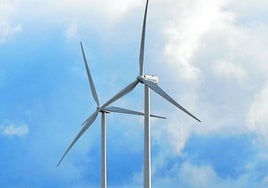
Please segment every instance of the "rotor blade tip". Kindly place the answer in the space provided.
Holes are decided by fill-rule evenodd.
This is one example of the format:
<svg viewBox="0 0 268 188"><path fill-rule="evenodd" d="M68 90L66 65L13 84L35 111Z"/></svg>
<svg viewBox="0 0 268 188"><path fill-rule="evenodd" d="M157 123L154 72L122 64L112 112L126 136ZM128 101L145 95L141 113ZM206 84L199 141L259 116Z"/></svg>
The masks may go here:
<svg viewBox="0 0 268 188"><path fill-rule="evenodd" d="M59 167L62 161L62 159L58 162L56 167Z"/></svg>

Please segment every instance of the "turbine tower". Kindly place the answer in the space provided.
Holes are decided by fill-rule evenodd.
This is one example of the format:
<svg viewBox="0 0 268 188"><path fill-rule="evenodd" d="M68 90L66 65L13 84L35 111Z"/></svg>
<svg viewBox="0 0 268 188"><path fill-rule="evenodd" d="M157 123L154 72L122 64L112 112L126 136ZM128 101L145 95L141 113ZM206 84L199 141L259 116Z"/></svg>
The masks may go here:
<svg viewBox="0 0 268 188"><path fill-rule="evenodd" d="M143 21L141 40L140 48L139 63L139 74L136 79L122 90L118 94L116 99L125 95L134 89L139 83L144 84L144 114L145 112L144 121L144 188L151 188L151 142L150 121L150 91L152 90L162 97L193 118L198 121L201 122L199 119L188 111L167 94L163 89L158 86L158 80L159 80L157 76L152 76L144 73L144 58L145 36L146 27L147 13L149 0L147 0L146 3ZM115 100L113 99L107 102L112 102Z"/></svg>
<svg viewBox="0 0 268 188"><path fill-rule="evenodd" d="M90 126L94 122L97 117L99 112L101 113L101 149L102 153L101 162L101 188L106 188L107 186L107 166L106 139L106 114L111 112L127 114L134 115L144 116L144 113L131 110L123 108L111 106L109 106L110 104L120 98L122 91L120 92L116 95L110 100L108 102L101 106L100 105L97 93L94 84L89 68L87 62L82 43L81 41L80 43L83 57L85 66L92 95L96 103L97 107L96 111L82 124L83 127L71 143L59 161L57 165L58 167L62 161L73 146L76 142ZM165 117L154 115L149 115L152 117L164 119L166 119Z"/></svg>

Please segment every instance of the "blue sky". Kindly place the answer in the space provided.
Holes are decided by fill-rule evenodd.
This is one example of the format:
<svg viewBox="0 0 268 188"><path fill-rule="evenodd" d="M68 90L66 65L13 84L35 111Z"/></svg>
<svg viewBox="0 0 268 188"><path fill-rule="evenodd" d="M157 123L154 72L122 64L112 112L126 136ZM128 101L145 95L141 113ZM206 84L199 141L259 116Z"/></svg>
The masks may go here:
<svg viewBox="0 0 268 188"><path fill-rule="evenodd" d="M178 101L182 105L202 120L201 125L190 118L158 96L152 93L152 111L156 114L167 116L167 120L152 120L152 141L153 187L218 188L228 187L243 188L263 188L268 186L268 106L268 79L267 75L268 43L268 2L264 0L233 1L227 0L206 0L202 1L174 0L151 0L149 5L145 58L145 73L156 74L160 77L159 85ZM99 97L102 104L138 76L138 56L143 13L145 1L139 0L76 1L72 0L47 1L15 0L0 0L0 175L0 186L9 188L16 187L68 187L72 188L99 187L100 183L100 117L87 131L76 144L58 169L56 164L67 147L81 127L81 123L95 110L95 104L90 92L79 44L82 40ZM114 114L109 114L107 118L108 139L108 187L142 187L143 157L143 118ZM139 85L133 92L117 101L116 105L139 110L143 109L143 88Z"/></svg>

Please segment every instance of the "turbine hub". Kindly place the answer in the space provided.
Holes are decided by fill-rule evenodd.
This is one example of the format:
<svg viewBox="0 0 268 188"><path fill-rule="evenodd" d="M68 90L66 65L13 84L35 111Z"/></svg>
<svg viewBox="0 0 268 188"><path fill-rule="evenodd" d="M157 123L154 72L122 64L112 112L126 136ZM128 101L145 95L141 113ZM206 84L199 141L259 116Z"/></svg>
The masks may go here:
<svg viewBox="0 0 268 188"><path fill-rule="evenodd" d="M141 75L143 76L139 76L138 75L137 80L143 83L144 81L145 80L156 83L156 85L159 81L159 78L157 76L153 75Z"/></svg>
<svg viewBox="0 0 268 188"><path fill-rule="evenodd" d="M105 113L110 113L110 111L105 108L101 107L97 107L98 112Z"/></svg>

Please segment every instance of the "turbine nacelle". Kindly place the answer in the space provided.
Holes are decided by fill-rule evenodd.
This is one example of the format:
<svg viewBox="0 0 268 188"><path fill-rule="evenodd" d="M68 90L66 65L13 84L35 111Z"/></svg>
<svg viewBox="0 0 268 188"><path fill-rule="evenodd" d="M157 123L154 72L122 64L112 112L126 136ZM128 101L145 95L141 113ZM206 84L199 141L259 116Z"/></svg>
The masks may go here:
<svg viewBox="0 0 268 188"><path fill-rule="evenodd" d="M139 82L144 83L144 80L152 82L156 84L160 81L159 80L158 76L152 75L141 75L143 76L138 76L137 79Z"/></svg>

